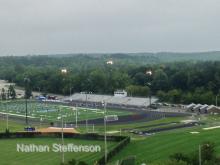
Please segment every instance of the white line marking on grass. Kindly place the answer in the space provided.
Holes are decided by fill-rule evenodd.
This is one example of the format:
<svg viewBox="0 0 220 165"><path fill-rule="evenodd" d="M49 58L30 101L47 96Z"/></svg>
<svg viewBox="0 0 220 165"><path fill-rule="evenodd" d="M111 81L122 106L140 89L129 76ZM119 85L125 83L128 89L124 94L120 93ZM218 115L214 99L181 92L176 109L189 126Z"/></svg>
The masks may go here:
<svg viewBox="0 0 220 165"><path fill-rule="evenodd" d="M220 126L215 126L213 127L203 128L203 130L208 130L220 128Z"/></svg>
<svg viewBox="0 0 220 165"><path fill-rule="evenodd" d="M199 134L201 132L189 132L192 134Z"/></svg>
<svg viewBox="0 0 220 165"><path fill-rule="evenodd" d="M0 114L5 114L6 115L7 114L11 116L25 117L26 117L26 115L21 115L9 113L0 112ZM27 116L28 118L35 118L37 117Z"/></svg>
<svg viewBox="0 0 220 165"><path fill-rule="evenodd" d="M90 108L78 107L75 108L85 110L83 109L91 110L95 110L93 111L98 110L99 110L101 109Z"/></svg>
<svg viewBox="0 0 220 165"><path fill-rule="evenodd" d="M109 131L105 133L109 134L113 134L121 132L119 131Z"/></svg>

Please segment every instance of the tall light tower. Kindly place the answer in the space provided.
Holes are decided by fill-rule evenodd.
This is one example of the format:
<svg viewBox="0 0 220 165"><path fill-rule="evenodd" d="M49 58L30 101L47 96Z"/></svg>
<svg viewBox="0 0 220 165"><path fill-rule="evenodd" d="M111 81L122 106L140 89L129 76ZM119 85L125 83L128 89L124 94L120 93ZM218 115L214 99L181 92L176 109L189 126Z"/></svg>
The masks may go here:
<svg viewBox="0 0 220 165"><path fill-rule="evenodd" d="M58 110L60 113L60 114L58 118L59 121L61 118L61 134L62 148L62 163L64 164L65 161L64 156L64 148L63 150L64 144L64 135L63 122L64 124L63 117L63 113L62 108L60 105Z"/></svg>
<svg viewBox="0 0 220 165"><path fill-rule="evenodd" d="M107 148L107 142L106 127L106 121L107 123L106 118L107 114L106 107L106 102L104 101L103 100L102 104L104 108L104 139L105 153L105 164L107 164L107 151L108 153Z"/></svg>
<svg viewBox="0 0 220 165"><path fill-rule="evenodd" d="M151 109L151 88L152 84L149 82L148 81L147 85L149 88L149 106ZM152 77L152 73L153 74L151 70L147 70L146 73L147 76Z"/></svg>
<svg viewBox="0 0 220 165"><path fill-rule="evenodd" d="M61 128L61 133L62 147L62 161L63 165L65 160L64 159L64 149L63 151L64 143L64 134L63 130L64 132L63 127L63 111L61 110L62 108L60 105L59 110L61 114L61 119L60 117L61 121L62 129ZM61 69L61 73L62 75L66 75L67 74L67 70L68 69L65 68ZM65 79L64 77L63 80Z"/></svg>
<svg viewBox="0 0 220 165"><path fill-rule="evenodd" d="M25 90L25 96L24 94L25 98L25 106L26 104L25 108L26 106L25 110L26 122L27 127L28 125L28 111L27 113L28 109L27 104L27 99L29 98L30 92L29 94L30 90L29 92L30 88L29 83L30 83L30 79L28 78L24 78Z"/></svg>

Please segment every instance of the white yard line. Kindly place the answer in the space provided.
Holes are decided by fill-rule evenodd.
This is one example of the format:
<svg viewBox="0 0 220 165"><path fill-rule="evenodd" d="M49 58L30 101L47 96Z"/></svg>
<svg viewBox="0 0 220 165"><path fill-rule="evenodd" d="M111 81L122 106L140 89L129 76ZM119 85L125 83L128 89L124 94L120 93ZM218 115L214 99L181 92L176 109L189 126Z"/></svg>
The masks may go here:
<svg viewBox="0 0 220 165"><path fill-rule="evenodd" d="M220 128L220 126L215 126L213 127L203 128L203 130L210 130Z"/></svg>
<svg viewBox="0 0 220 165"><path fill-rule="evenodd" d="M192 134L199 134L201 132L189 132Z"/></svg>
<svg viewBox="0 0 220 165"><path fill-rule="evenodd" d="M110 134L120 133L120 131L109 131L105 133Z"/></svg>
<svg viewBox="0 0 220 165"><path fill-rule="evenodd" d="M22 115L9 113L0 112L0 114L4 114L7 115L7 114L11 116L25 117L26 117L26 115ZM35 118L37 117L27 116L29 118Z"/></svg>

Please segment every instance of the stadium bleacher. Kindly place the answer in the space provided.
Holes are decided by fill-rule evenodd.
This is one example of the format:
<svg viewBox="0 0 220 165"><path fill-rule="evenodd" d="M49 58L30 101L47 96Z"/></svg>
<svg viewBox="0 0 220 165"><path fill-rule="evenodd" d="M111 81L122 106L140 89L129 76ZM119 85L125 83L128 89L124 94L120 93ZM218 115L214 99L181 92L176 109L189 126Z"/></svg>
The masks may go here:
<svg viewBox="0 0 220 165"><path fill-rule="evenodd" d="M134 108L139 108L145 109L150 105L149 98L133 97L120 97L108 95L89 94L80 93L76 93L72 95L72 96L64 98L63 100L72 104L72 105L83 106L88 105L86 106L94 107L98 107L102 106L102 102L106 102L107 103L107 107L112 108L130 109ZM151 98L151 103L153 103L157 101L158 100L154 97Z"/></svg>

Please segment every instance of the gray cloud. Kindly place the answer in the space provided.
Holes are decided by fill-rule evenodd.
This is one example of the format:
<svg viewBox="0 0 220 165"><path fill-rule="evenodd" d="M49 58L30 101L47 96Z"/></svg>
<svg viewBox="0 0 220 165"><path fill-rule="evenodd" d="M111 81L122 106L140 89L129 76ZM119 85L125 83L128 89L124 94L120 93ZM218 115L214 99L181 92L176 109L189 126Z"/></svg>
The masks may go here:
<svg viewBox="0 0 220 165"><path fill-rule="evenodd" d="M6 55L13 54L17 55L24 54L37 54L91 52L116 52L171 51L196 51L219 50L220 36L219 30L220 28L220 4L219 0L38 0L34 1L26 0L0 0L0 55Z"/></svg>

